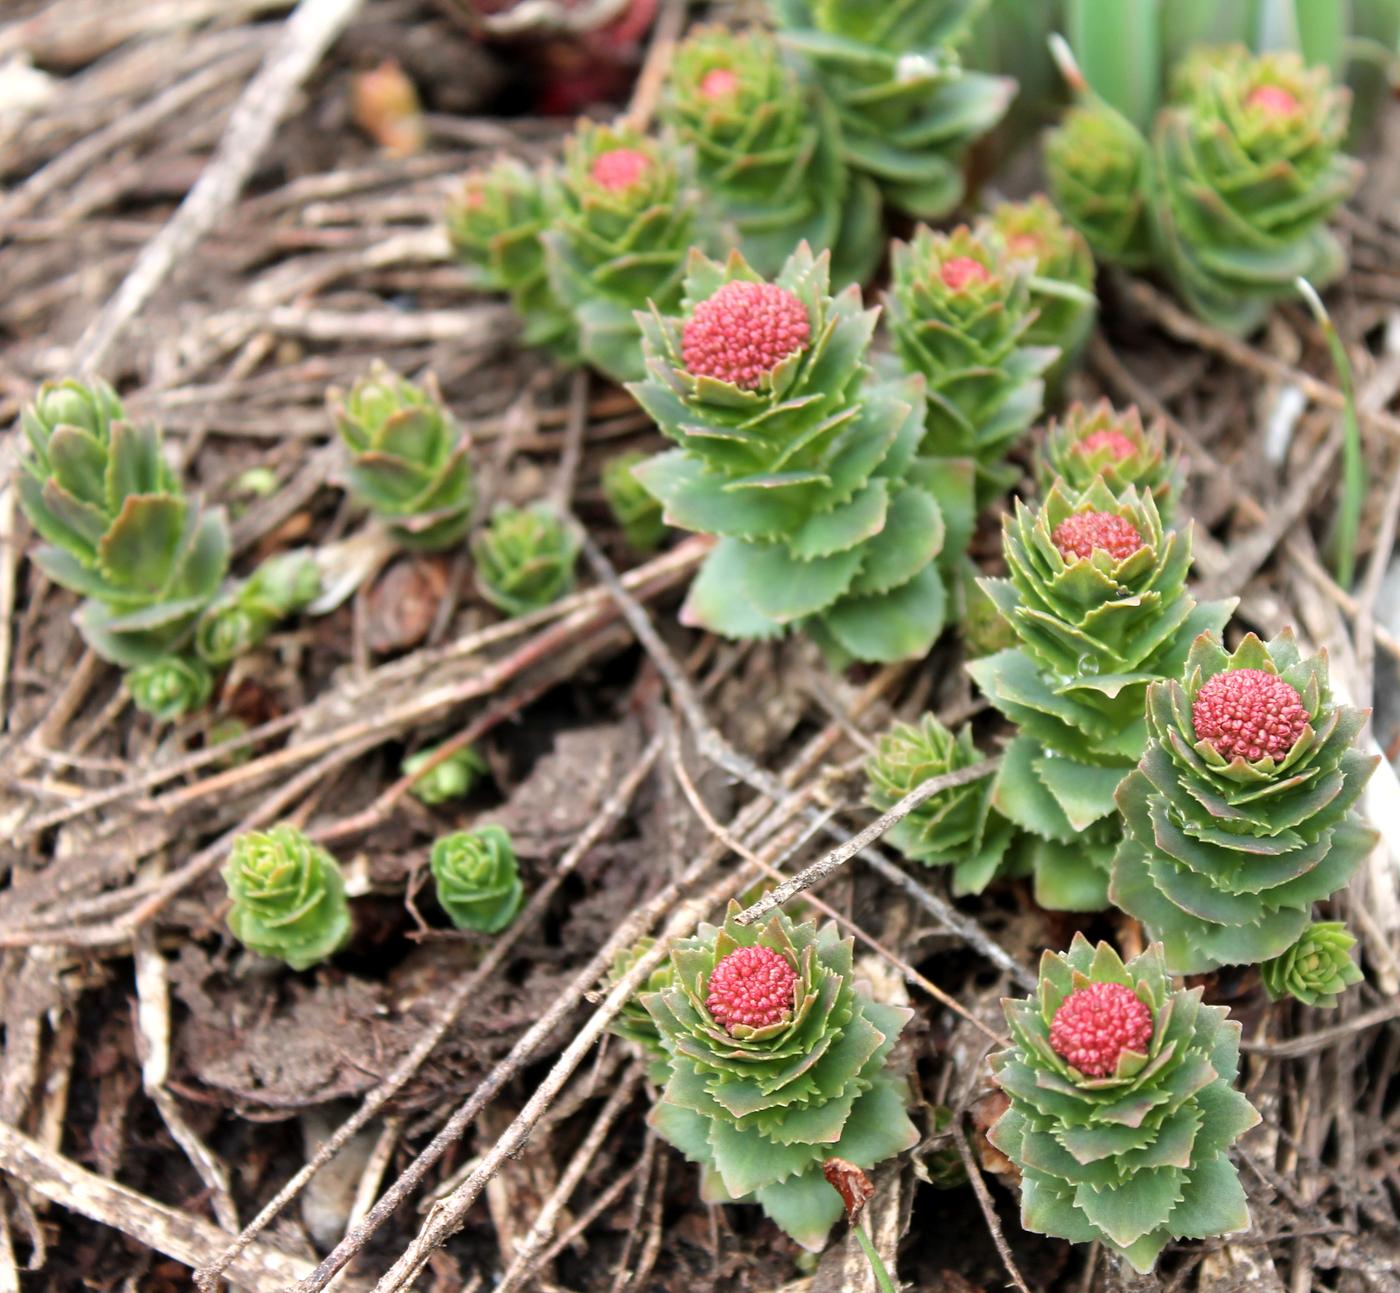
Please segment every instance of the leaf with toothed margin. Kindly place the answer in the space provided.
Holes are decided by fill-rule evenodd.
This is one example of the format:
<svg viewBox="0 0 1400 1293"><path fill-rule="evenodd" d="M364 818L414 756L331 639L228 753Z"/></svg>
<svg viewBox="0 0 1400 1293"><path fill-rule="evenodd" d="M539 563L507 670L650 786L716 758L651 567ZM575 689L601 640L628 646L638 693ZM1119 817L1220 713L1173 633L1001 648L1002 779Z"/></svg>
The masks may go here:
<svg viewBox="0 0 1400 1293"><path fill-rule="evenodd" d="M867 541L882 535L889 528L892 506L886 481L877 478L871 480L848 502L829 511L816 514L788 534L786 542L794 557L806 560L827 556L863 545L862 558L868 565L871 546Z"/></svg>
<svg viewBox="0 0 1400 1293"><path fill-rule="evenodd" d="M798 560L780 542L745 547L742 574L742 586L744 593L760 613L780 623L787 623L816 613L828 607L846 592L860 568L862 557L858 548L807 561Z"/></svg>
<svg viewBox="0 0 1400 1293"><path fill-rule="evenodd" d="M691 586L681 614L683 623L736 639L769 639L779 637L784 633L784 625L759 612L743 591L743 575L749 550L740 540L723 538L706 558Z"/></svg>
<svg viewBox="0 0 1400 1293"><path fill-rule="evenodd" d="M820 621L842 647L856 659L874 663L889 663L922 657L931 649L945 624L946 594L939 572L929 564L905 584L886 593L865 597L846 596L820 615Z"/></svg>

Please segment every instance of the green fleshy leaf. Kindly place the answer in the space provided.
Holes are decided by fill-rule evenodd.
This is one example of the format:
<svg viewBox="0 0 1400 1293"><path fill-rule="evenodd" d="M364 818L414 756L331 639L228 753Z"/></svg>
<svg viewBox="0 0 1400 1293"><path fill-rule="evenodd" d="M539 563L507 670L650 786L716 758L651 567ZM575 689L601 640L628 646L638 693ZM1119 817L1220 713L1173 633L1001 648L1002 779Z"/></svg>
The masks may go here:
<svg viewBox="0 0 1400 1293"><path fill-rule="evenodd" d="M1182 1187L1182 1198L1171 1213L1168 1223L1171 1231L1180 1238L1208 1238L1242 1232L1249 1227L1249 1213L1245 1195L1236 1170L1223 1153L1194 1165Z"/></svg>
<svg viewBox="0 0 1400 1293"><path fill-rule="evenodd" d="M1107 768L1077 763L1065 757L1048 752L1033 760L1034 771L1061 809L1072 827L1079 832L1115 811L1114 792L1128 769Z"/></svg>
<svg viewBox="0 0 1400 1293"><path fill-rule="evenodd" d="M764 1188L757 1193L757 1200L771 1219L801 1246L815 1252L824 1247L831 1229L842 1216L843 1206L840 1196L826 1181L821 1169L817 1169Z"/></svg>
<svg viewBox="0 0 1400 1293"><path fill-rule="evenodd" d="M868 482L850 501L828 512L817 514L787 536L786 542L793 556L804 561L840 553L881 535L893 520L894 516L886 482L878 478ZM872 544L866 544L862 557L868 566Z"/></svg>
<svg viewBox="0 0 1400 1293"><path fill-rule="evenodd" d="M745 594L760 614L780 623L787 623L824 610L845 593L860 569L862 559L859 548L808 561L796 560L781 543L760 546L752 545L744 551L742 586Z"/></svg>
<svg viewBox="0 0 1400 1293"><path fill-rule="evenodd" d="M1098 1189L1084 1185L1076 1187L1074 1202L1089 1221L1118 1245L1126 1247L1164 1224L1181 1199L1185 1173L1175 1167L1139 1170L1117 1187Z"/></svg>
<svg viewBox="0 0 1400 1293"><path fill-rule="evenodd" d="M705 560L691 586L681 616L682 622L734 639L768 639L780 637L784 631L784 625L758 611L743 591L748 549L738 540L721 539Z"/></svg>
<svg viewBox="0 0 1400 1293"><path fill-rule="evenodd" d="M994 782L993 803L999 812L1030 833L1064 844L1074 843L1078 832L1034 770L1036 761L1044 756L1044 749L1032 738L1019 733L1007 746Z"/></svg>
<svg viewBox="0 0 1400 1293"><path fill-rule="evenodd" d="M942 631L945 620L946 594L938 571L930 564L905 584L889 593L867 597L845 597L821 616L821 622L843 648L855 658L866 662L887 663L919 658L926 654Z"/></svg>
<svg viewBox="0 0 1400 1293"><path fill-rule="evenodd" d="M850 587L848 595L855 597L889 592L910 581L938 555L944 540L943 520L937 504L931 496L920 489L904 488L893 494L883 528L862 548L862 568Z"/></svg>

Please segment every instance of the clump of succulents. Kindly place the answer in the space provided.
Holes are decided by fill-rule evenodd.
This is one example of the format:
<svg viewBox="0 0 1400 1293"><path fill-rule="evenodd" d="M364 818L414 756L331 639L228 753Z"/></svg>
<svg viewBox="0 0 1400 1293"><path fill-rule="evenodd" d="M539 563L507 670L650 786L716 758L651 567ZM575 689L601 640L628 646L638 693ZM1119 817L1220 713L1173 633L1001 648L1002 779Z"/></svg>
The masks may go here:
<svg viewBox="0 0 1400 1293"><path fill-rule="evenodd" d="M641 996L669 1060L669 1077L650 1118L655 1130L703 1168L702 1195L708 1202L755 1202L798 1243L817 1250L843 1212L840 1196L826 1185L821 1166L834 1155L866 1169L914 1145L918 1136L907 1115L905 1083L889 1070L888 1057L911 1011L871 1000L856 983L851 939L841 939L833 925L796 924L780 913L761 926L738 925L735 904L721 928L703 924L695 937L678 942L672 952L672 985Z"/></svg>
<svg viewBox="0 0 1400 1293"><path fill-rule="evenodd" d="M1010 1104L987 1137L1021 1172L1021 1222L1027 1230L1081 1243L1100 1242L1144 1274L1169 1242L1234 1234L1249 1226L1247 1202L1227 1148L1259 1121L1259 1114L1233 1084L1238 1074L1240 1027L1223 1007L1202 1005L1202 989L1172 988L1161 947L1155 944L1125 964L1106 942L1094 947L1078 933L1068 953L1044 953L1036 995L1003 1002L1013 1045L992 1057L993 1071Z"/></svg>
<svg viewBox="0 0 1400 1293"><path fill-rule="evenodd" d="M625 124L606 125L582 121L565 145L562 168L545 176L553 222L541 236L546 248L551 286L558 299L574 313L582 359L616 381L636 378L642 371L635 314L652 303L666 311L678 305L687 252L704 233L699 224L701 193L695 181L692 152L669 138L651 139Z"/></svg>
<svg viewBox="0 0 1400 1293"><path fill-rule="evenodd" d="M349 457L347 473L350 490L389 526L390 533L401 546L416 551L441 551L459 542L467 531L475 495L469 440L445 406L432 375L420 386L401 378L377 360L367 375L357 380L348 393L332 388L328 393L328 406Z"/></svg>
<svg viewBox="0 0 1400 1293"><path fill-rule="evenodd" d="M966 70L957 53L979 5L961 0L947 5L903 2L877 5L836 0L770 0L782 42L807 64L835 110L848 166L875 179L891 204L917 217L931 219L948 213L961 201L965 188L962 166L971 143L998 123L1014 96L1015 81Z"/></svg>
<svg viewBox="0 0 1400 1293"><path fill-rule="evenodd" d="M992 777L987 777L937 792L910 811L886 833L885 839L905 857L928 866L951 865L954 894L979 893L994 876L1015 827L991 807ZM883 813L928 780L975 765L983 759L974 745L970 728L966 725L955 735L931 714L925 714L917 725L896 723L879 738L875 753L866 761L867 802Z"/></svg>
<svg viewBox="0 0 1400 1293"><path fill-rule="evenodd" d="M1293 946L1260 966L1261 979L1270 998L1276 1001L1290 996L1306 1005L1319 1008L1335 1008L1342 993L1349 987L1361 982L1364 976L1350 955L1357 941L1342 922L1315 922L1308 927Z"/></svg>
<svg viewBox="0 0 1400 1293"><path fill-rule="evenodd" d="M500 507L495 510L488 525L475 535L471 545L478 589L487 600L509 615L521 615L545 606L565 595L572 588L579 546L568 527L548 505L541 503L522 508Z"/></svg>
<svg viewBox="0 0 1400 1293"><path fill-rule="evenodd" d="M671 989L674 985L674 971L670 957L663 959L622 1007L610 1025L610 1032L634 1044L647 1060L650 1067L649 1076L656 1086L664 1085L670 1073L668 1055L654 1020L642 1002L644 995ZM606 989L612 989L642 957L654 946L655 940L645 936L615 957L604 984Z"/></svg>
<svg viewBox="0 0 1400 1293"><path fill-rule="evenodd" d="M139 710L163 722L170 722L204 705L212 693L213 679L208 667L198 658L180 655L161 657L127 671L124 681L133 702Z"/></svg>
<svg viewBox="0 0 1400 1293"><path fill-rule="evenodd" d="M923 433L922 383L916 378L878 382L866 362L875 313L863 309L856 289L829 296L827 255L814 258L805 244L794 253L774 282L765 282L735 252L724 266L697 254L690 259L680 317L642 316L648 379L628 388L678 448L635 468L633 473L663 504L670 525L720 536L689 592L685 620L733 638L771 638L800 625L837 658L889 661L924 655L943 627L945 596L935 561L943 542L943 515L915 453Z"/></svg>
<svg viewBox="0 0 1400 1293"><path fill-rule="evenodd" d="M84 639L102 658L126 668L138 668L180 653L189 640L196 621L216 593L227 569L230 538L222 509L203 509L197 500L187 497L163 456L159 430L130 422L118 397L107 384L71 381L45 383L21 415L18 494L22 509L44 542L32 558L45 576L86 598L75 619Z"/></svg>
<svg viewBox="0 0 1400 1293"><path fill-rule="evenodd" d="M680 141L694 148L699 178L707 196L737 233L739 249L757 272L775 275L798 242L833 251L833 274L839 282L864 281L879 258L883 244L879 190L868 177L849 172L841 154L840 133L826 98L804 83L784 59L772 34L756 29L738 32L718 24L698 27L677 47L660 113Z"/></svg>
<svg viewBox="0 0 1400 1293"><path fill-rule="evenodd" d="M467 746L457 749L422 775L417 775L437 754L440 747L434 746L422 750L403 760L400 771L403 776L416 777L409 791L421 802L427 805L436 805L466 797L471 791L480 775L489 770L486 761L474 748Z"/></svg>
<svg viewBox="0 0 1400 1293"><path fill-rule="evenodd" d="M430 863L438 901L456 928L491 934L501 931L513 920L521 905L523 890L511 837L502 826L488 824L469 831L456 832L438 839L431 848Z"/></svg>
<svg viewBox="0 0 1400 1293"><path fill-rule="evenodd" d="M1178 456L1167 452L1165 427L1161 420L1144 427L1139 409L1134 404L1119 412L1104 398L1092 405L1072 404L1060 419L1051 421L1035 453L1035 472L1041 491L1048 491L1058 479L1070 490L1083 491L1099 478L1117 495L1130 486L1154 498L1159 515L1166 525L1172 520L1181 486L1181 474Z"/></svg>
<svg viewBox="0 0 1400 1293"><path fill-rule="evenodd" d="M230 930L241 943L258 954L284 960L293 970L301 970L329 958L348 941L352 928L340 867L334 857L294 826L283 822L267 830L243 833L234 840L230 857L222 872L232 904L227 918Z"/></svg>
<svg viewBox="0 0 1400 1293"><path fill-rule="evenodd" d="M650 552L660 545L666 530L661 505L634 476L634 469L650 456L638 450L614 456L605 463L601 475L601 483L604 496L630 547L639 552Z"/></svg>
<svg viewBox="0 0 1400 1293"><path fill-rule="evenodd" d="M525 344L549 347L568 363L577 360L576 329L572 314L559 302L549 281L542 235L550 226L555 212L550 208L548 191L538 174L512 158L500 157L488 168L470 173L449 205L445 224L454 250L475 285L484 290L506 293L522 321Z"/></svg>
<svg viewBox="0 0 1400 1293"><path fill-rule="evenodd" d="M303 550L279 554L264 561L251 576L220 596L205 610L196 627L195 645L200 658L210 665L223 665L260 644L276 625L313 602L322 592L321 572L313 554Z"/></svg>
<svg viewBox="0 0 1400 1293"><path fill-rule="evenodd" d="M1168 963L1181 974L1270 960L1291 948L1310 926L1312 906L1347 885L1375 841L1353 809L1377 760L1356 747L1366 715L1330 699L1325 656L1303 657L1291 632L1286 631L1266 644L1250 633L1231 654L1210 633L1195 639L1183 669L1147 688L1148 743L1139 765L1117 790L1126 833L1113 862L1112 900L1165 945Z"/></svg>
<svg viewBox="0 0 1400 1293"><path fill-rule="evenodd" d="M1014 514L1003 519L1003 549L1009 577L981 582L1020 640L1016 647L973 661L967 667L987 699L1020 729L1004 753L993 792L994 807L1028 833L1038 902L1056 910L1097 910L1107 905L1108 869L1121 834L1113 792L1147 747L1144 694L1151 680L1179 674L1196 635L1223 627L1234 601L1197 604L1184 587L1191 560L1190 534L1163 529L1154 501L1130 486L1117 495L1100 479L1079 495L1057 483L1037 510L1017 501Z"/></svg>

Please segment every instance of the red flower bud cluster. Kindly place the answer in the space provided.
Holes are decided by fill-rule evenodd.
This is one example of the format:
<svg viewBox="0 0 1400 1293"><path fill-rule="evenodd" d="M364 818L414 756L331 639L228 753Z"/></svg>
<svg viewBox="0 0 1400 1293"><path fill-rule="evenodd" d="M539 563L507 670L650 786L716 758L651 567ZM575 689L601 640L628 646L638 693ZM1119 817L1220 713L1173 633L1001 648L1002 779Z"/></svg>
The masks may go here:
<svg viewBox="0 0 1400 1293"><path fill-rule="evenodd" d="M728 954L716 965L710 976L706 1005L713 1019L731 1033L740 1025L756 1028L766 1027L791 1017L797 975L783 955L765 946L740 948Z"/></svg>
<svg viewBox="0 0 1400 1293"><path fill-rule="evenodd" d="M736 280L725 284L697 306L683 328L682 349L686 370L697 376L706 376L752 391L784 360L807 345L811 332L805 307L794 294L775 284Z"/></svg>
<svg viewBox="0 0 1400 1293"><path fill-rule="evenodd" d="M1207 742L1225 759L1240 757L1252 762L1269 755L1276 759L1287 755L1310 720L1297 690L1279 677L1259 669L1245 668L1225 671L1208 679L1198 692L1192 708L1193 727L1198 740Z"/></svg>
<svg viewBox="0 0 1400 1293"><path fill-rule="evenodd" d="M1126 985L1110 982L1095 982L1073 992L1062 1002L1051 1023L1050 1042L1053 1050L1082 1073L1095 1078L1114 1074L1120 1056L1126 1049L1142 1053L1152 1037L1153 1021L1149 1007Z"/></svg>
<svg viewBox="0 0 1400 1293"><path fill-rule="evenodd" d="M1052 542L1066 561L1090 558L1096 550L1106 551L1117 561L1124 561L1143 547L1142 536L1130 520L1113 513L1090 511L1070 515L1056 527L1052 534Z"/></svg>

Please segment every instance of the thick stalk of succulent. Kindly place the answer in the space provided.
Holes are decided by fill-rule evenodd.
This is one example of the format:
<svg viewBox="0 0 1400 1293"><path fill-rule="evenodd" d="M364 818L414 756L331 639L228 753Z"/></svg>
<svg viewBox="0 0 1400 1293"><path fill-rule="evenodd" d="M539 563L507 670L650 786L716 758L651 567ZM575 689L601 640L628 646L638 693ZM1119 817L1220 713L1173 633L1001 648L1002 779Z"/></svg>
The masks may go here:
<svg viewBox="0 0 1400 1293"><path fill-rule="evenodd" d="M1182 485L1179 455L1167 453L1165 425L1159 420L1145 427L1136 404L1118 412L1105 398L1093 405L1072 404L1058 420L1051 420L1035 452L1035 474L1042 493L1047 493L1058 479L1069 491L1084 491L1100 478L1115 495L1122 495L1128 487L1152 496L1163 524L1171 524Z"/></svg>
<svg viewBox="0 0 1400 1293"><path fill-rule="evenodd" d="M163 722L171 722L204 705L212 693L213 679L209 669L199 658L172 654L128 670L124 681L133 702L139 710Z"/></svg>
<svg viewBox="0 0 1400 1293"><path fill-rule="evenodd" d="M1308 1006L1329 1009L1337 1007L1341 995L1347 988L1363 981L1363 974L1350 955L1357 942L1342 922L1315 922L1308 927L1292 947L1260 965L1261 980L1270 998L1276 1001L1290 996Z"/></svg>
<svg viewBox="0 0 1400 1293"><path fill-rule="evenodd" d="M163 456L159 431L130 423L119 399L106 383L45 383L21 415L18 496L24 512L44 542L32 559L50 579L86 598L75 619L87 643L106 660L130 669L148 665L177 653L187 643L197 619L216 593L227 569L230 541L222 509L205 509L185 495Z"/></svg>
<svg viewBox="0 0 1400 1293"><path fill-rule="evenodd" d="M556 213L548 206L548 190L537 173L513 159L502 156L488 168L470 173L449 205L445 223L454 251L474 284L482 290L507 293L522 321L524 342L549 348L566 362L577 362L577 339L573 315L556 296L549 281L542 235L551 226Z"/></svg>
<svg viewBox="0 0 1400 1293"><path fill-rule="evenodd" d="M884 837L905 857L928 866L950 865L953 869L952 891L959 895L980 892L995 875L1015 828L991 806L992 777L939 791L911 810ZM896 723L878 739L875 753L866 762L867 803L883 813L925 782L976 764L983 758L974 745L970 728L966 725L955 735L931 714L924 715L918 725Z"/></svg>
<svg viewBox="0 0 1400 1293"><path fill-rule="evenodd" d="M906 1113L906 1084L889 1070L889 1055L911 1011L870 1000L855 978L852 939L841 939L834 925L796 924L780 913L763 926L739 926L735 903L721 928L703 924L694 938L678 942L672 952L672 985L641 996L668 1057L670 1073L650 1120L656 1131L702 1168L702 1197L708 1202L755 1202L800 1245L818 1250L842 1213L841 1197L826 1184L821 1164L834 1156L868 1169L914 1145L919 1138Z"/></svg>
<svg viewBox="0 0 1400 1293"><path fill-rule="evenodd" d="M489 770L486 760L471 746L459 748L421 775L417 775L437 754L440 747L434 746L422 750L403 760L400 769L401 775L415 778L409 792L421 802L431 806L466 797L470 793L480 776Z"/></svg>
<svg viewBox="0 0 1400 1293"><path fill-rule="evenodd" d="M328 407L349 457L347 476L350 490L387 524L393 539L413 551L441 551L458 543L466 533L475 496L469 439L446 408L431 373L421 387L402 378L376 360L367 375L357 380L348 394L332 387L327 396Z"/></svg>
<svg viewBox="0 0 1400 1293"><path fill-rule="evenodd" d="M1019 638L1019 646L972 662L967 667L989 701L1020 728L1005 752L992 796L995 807L1031 835L1036 894L1041 905L1058 910L1097 910L1107 905L1108 870L1121 834L1113 792L1146 748L1145 692L1152 681L1178 674L1198 633L1222 628L1235 602L1196 603L1184 587L1191 560L1190 533L1164 530L1153 500L1130 487L1117 496L1100 480L1077 496L1057 483L1038 510L1017 501L1014 514L1003 519L1003 549L1009 577L981 582Z"/></svg>
<svg viewBox="0 0 1400 1293"><path fill-rule="evenodd" d="M1023 1228L1078 1243L1100 1242L1143 1274L1151 1271L1162 1248L1176 1239L1203 1239L1238 1233L1250 1224L1246 1198L1227 1149L1260 1120L1257 1111L1234 1086L1239 1066L1240 1027L1223 1007L1202 1005L1202 989L1173 988L1160 945L1154 944L1125 964L1106 942L1094 947L1078 933L1068 953L1044 953L1037 995L1003 1002L1013 1044L990 1059L996 1078L1010 1104L987 1138L1019 1168Z"/></svg>
<svg viewBox="0 0 1400 1293"><path fill-rule="evenodd" d="M800 80L771 35L756 28L739 33L719 24L696 28L676 50L660 113L680 141L694 148L699 178L707 196L734 230L745 259L762 275L776 274L799 241L832 252L833 276L839 284L867 279L883 251L880 193L870 177L849 171L842 157L840 132L825 96Z"/></svg>
<svg viewBox="0 0 1400 1293"><path fill-rule="evenodd" d="M1250 633L1231 654L1210 633L1197 638L1182 669L1147 689L1147 723L1150 739L1139 765L1117 790L1126 833L1113 862L1112 900L1165 945L1168 962L1179 973L1201 973L1219 966L1267 961L1287 951L1309 928L1312 905L1345 887L1373 846L1375 837L1353 809L1378 760L1356 747L1367 716L1331 700L1325 656L1303 657L1290 630L1266 644Z"/></svg>
<svg viewBox="0 0 1400 1293"><path fill-rule="evenodd" d="M963 225L950 233L936 233L921 225L910 243L894 243L891 287L886 297L887 320L896 351L906 371L924 376L928 386L925 432L920 452L939 460L941 477L963 481L969 461L976 470L975 502L984 503L1013 485L1018 473L1005 462L1006 453L1042 411L1045 373L1059 352L1030 344L1028 334L1037 317L1031 303L1032 260L1011 258L999 235L987 225L975 231ZM945 511L953 533L947 551L962 551L971 532L972 501L955 508L945 493Z"/></svg>
<svg viewBox="0 0 1400 1293"><path fill-rule="evenodd" d="M509 615L520 615L541 608L565 595L572 588L579 546L567 527L548 505L541 503L523 508L497 507L488 524L472 538L477 588L488 601Z"/></svg>
<svg viewBox="0 0 1400 1293"><path fill-rule="evenodd" d="M935 473L915 456L923 430L922 383L916 378L877 382L865 360L875 322L854 288L828 295L828 261L802 246L774 282L765 282L735 253L724 266L696 254L689 265L681 317L643 317L648 379L629 388L677 448L634 469L634 474L663 504L670 525L720 536L692 587L682 616L690 623L736 638L776 637L792 626L812 633L835 660L891 661L924 655L943 627L946 596L934 562L943 545L944 518L928 482Z"/></svg>
<svg viewBox="0 0 1400 1293"><path fill-rule="evenodd" d="M237 837L222 873L232 905L227 918L230 930L241 943L258 954L284 960L293 970L302 970L330 957L346 943L353 931L340 868L335 858L294 826L283 822L264 832L247 832Z"/></svg>
<svg viewBox="0 0 1400 1293"><path fill-rule="evenodd" d="M918 218L934 219L956 208L965 193L964 162L971 144L1001 120L1016 90L1014 81L964 69L957 51L980 4L960 1L932 5L925 0L894 0L876 5L860 0L769 0L783 42L807 64L837 112L847 165L874 178L891 204Z"/></svg>
<svg viewBox="0 0 1400 1293"><path fill-rule="evenodd" d="M614 456L605 463L601 475L601 486L609 507L622 530L629 546L639 552L650 552L657 548L664 537L666 528L660 504L635 477L633 469L646 461L649 455L635 451Z"/></svg>
<svg viewBox="0 0 1400 1293"><path fill-rule="evenodd" d="M490 934L499 932L513 920L521 904L524 891L511 838L506 829L494 824L488 824L469 831L457 832L438 839L431 849L430 864L439 902L455 927Z"/></svg>
<svg viewBox="0 0 1400 1293"><path fill-rule="evenodd" d="M215 599L196 625L195 646L200 658L210 665L223 665L258 646L280 622L311 604L322 592L322 576L314 554L301 549L267 558L249 578Z"/></svg>
<svg viewBox="0 0 1400 1293"><path fill-rule="evenodd" d="M634 379L643 372L635 314L651 304L668 311L679 303L685 260L692 245L709 237L699 220L701 200L691 151L670 138L651 139L625 124L611 126L582 121L565 145L562 169L545 174L548 208L557 213L550 228L541 235L547 254L550 282L557 297L575 314L582 359L618 382Z"/></svg>

